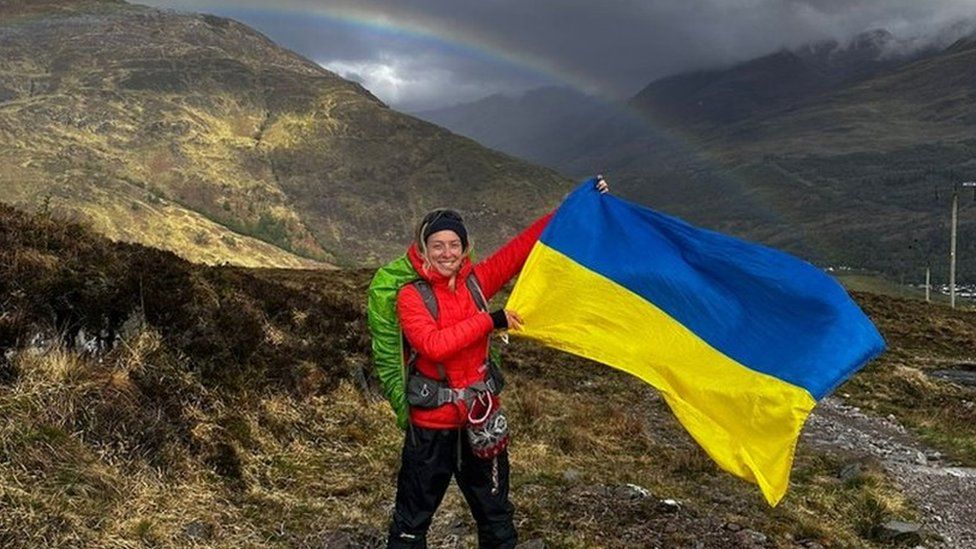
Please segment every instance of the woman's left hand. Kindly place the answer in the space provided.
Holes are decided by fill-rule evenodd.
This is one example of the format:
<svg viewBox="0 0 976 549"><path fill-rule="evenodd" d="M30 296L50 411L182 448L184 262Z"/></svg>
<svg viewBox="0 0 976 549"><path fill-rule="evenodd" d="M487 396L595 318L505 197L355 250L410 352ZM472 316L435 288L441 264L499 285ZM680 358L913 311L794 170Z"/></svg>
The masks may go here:
<svg viewBox="0 0 976 549"><path fill-rule="evenodd" d="M504 310L508 325L508 328L512 330L521 330L523 326L524 322L518 313L508 309Z"/></svg>
<svg viewBox="0 0 976 549"><path fill-rule="evenodd" d="M602 175L597 175L597 179L596 186L597 190L602 194L605 194L609 192L609 185Z"/></svg>

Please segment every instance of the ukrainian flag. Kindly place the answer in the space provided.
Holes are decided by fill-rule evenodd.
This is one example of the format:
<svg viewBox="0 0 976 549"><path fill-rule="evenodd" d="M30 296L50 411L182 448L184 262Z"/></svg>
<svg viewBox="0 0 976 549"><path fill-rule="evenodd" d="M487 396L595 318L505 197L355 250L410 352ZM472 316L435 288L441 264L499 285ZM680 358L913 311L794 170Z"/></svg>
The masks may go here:
<svg viewBox="0 0 976 549"><path fill-rule="evenodd" d="M533 249L506 307L522 315L525 329L514 333L628 372L658 389L685 428L722 469L758 484L769 504L776 505L786 492L796 444L802 426L816 403L883 349L885 343L875 327L835 280L811 264L776 250L688 225L684 222L597 191L591 179L567 197Z"/></svg>

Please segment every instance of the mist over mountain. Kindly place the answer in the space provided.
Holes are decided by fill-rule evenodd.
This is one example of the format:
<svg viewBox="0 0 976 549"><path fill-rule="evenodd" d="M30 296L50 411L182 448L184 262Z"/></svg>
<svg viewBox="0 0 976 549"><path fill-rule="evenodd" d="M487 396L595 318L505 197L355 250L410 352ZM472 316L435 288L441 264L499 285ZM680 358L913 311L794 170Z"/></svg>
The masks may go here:
<svg viewBox="0 0 976 549"><path fill-rule="evenodd" d="M314 265L322 262L359 265L374 264L404 250L414 223L429 208L449 204L463 210L483 247L489 250L557 202L572 183L557 174L495 152L428 123L391 110L368 91L279 46L247 26L220 17L177 13L107 0L0 3L0 162L0 200L28 209L51 209L85 222L111 237L170 249L197 261L276 266Z"/></svg>
<svg viewBox="0 0 976 549"><path fill-rule="evenodd" d="M727 125L774 110L794 108L806 101L832 90L876 76L930 53L929 49L901 51L895 37L887 31L877 30L857 36L848 45L830 41L813 44L794 50L782 50L727 69L681 74L656 81L646 87L631 100L632 105L659 120L664 119L685 125L705 124Z"/></svg>
<svg viewBox="0 0 976 549"><path fill-rule="evenodd" d="M587 110L587 99L578 97L576 103L550 101L547 111L525 99L490 102L509 106L489 113L480 102L423 115L454 130L519 157L531 159L574 176L585 166L606 173L623 195L703 225L787 249L819 263L862 267L919 280L929 264L938 278L947 272L949 198L954 184L973 177L976 113L976 42L969 22L960 22L936 36L906 40L881 29L864 33L845 43L825 41L790 50L783 50L726 68L673 75L650 83L626 104ZM960 234L960 273L976 273L976 222L963 206ZM532 143L506 137L525 124Z"/></svg>
<svg viewBox="0 0 976 549"><path fill-rule="evenodd" d="M417 116L471 138L491 148L521 157L535 163L563 169L582 153L586 144L572 138L593 134L603 124L612 123L617 132L624 130L628 125L627 117L632 115L618 105L568 88L548 87L530 91L515 97L496 94L478 101L435 110L418 112ZM575 176L582 174L568 172ZM641 131L637 126L633 131Z"/></svg>

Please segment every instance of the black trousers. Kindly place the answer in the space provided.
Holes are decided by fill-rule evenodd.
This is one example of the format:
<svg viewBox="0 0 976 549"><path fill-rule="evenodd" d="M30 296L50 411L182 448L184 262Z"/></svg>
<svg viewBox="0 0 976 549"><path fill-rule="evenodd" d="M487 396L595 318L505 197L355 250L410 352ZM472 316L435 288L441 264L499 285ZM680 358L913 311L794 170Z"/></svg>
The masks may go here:
<svg viewBox="0 0 976 549"><path fill-rule="evenodd" d="M497 492L493 495L493 460L473 456L465 432L457 430L435 430L411 426L406 435L398 478L396 500L388 542L388 548L427 548L426 535L435 511L441 502L453 476L468 504L478 529L479 546L483 548L514 548L518 537L513 522L514 508L509 499L509 465L507 451L497 456ZM458 471L458 439L460 438L461 465Z"/></svg>

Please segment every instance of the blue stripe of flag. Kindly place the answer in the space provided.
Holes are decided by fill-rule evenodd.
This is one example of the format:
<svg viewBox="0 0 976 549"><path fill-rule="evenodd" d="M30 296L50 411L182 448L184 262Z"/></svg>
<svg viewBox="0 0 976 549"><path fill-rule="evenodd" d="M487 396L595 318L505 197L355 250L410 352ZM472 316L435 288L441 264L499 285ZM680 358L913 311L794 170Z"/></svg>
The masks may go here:
<svg viewBox="0 0 976 549"><path fill-rule="evenodd" d="M599 195L590 179L566 199L540 238L543 243L649 301L714 347L742 365L807 389L816 400L825 396L854 371L882 351L885 345L878 331L837 282L821 270L800 259L766 247L694 227L682 221L609 195Z"/></svg>

